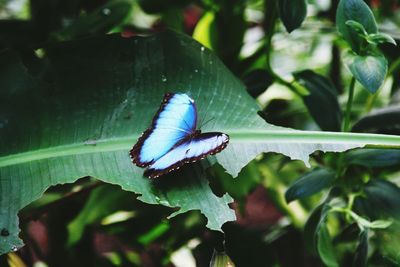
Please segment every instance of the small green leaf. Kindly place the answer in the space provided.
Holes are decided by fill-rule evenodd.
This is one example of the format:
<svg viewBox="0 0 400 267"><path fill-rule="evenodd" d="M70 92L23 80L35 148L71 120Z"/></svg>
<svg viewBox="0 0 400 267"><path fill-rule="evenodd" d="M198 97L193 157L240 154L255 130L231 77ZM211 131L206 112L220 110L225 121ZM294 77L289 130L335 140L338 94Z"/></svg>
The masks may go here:
<svg viewBox="0 0 400 267"><path fill-rule="evenodd" d="M397 45L395 40L389 35L384 33L378 33L374 34L370 34L366 36L367 43L368 42L372 44L388 43L390 43L394 45Z"/></svg>
<svg viewBox="0 0 400 267"><path fill-rule="evenodd" d="M348 25L350 27L360 35L360 36L365 37L368 35L368 34L365 29L363 25L360 23L356 21L352 20L348 20L347 22L346 20L346 25Z"/></svg>
<svg viewBox="0 0 400 267"><path fill-rule="evenodd" d="M346 41L349 43L352 48L352 50L358 53L363 42L363 38L359 36L355 30L347 25L346 22L350 20L360 23L368 34L379 32L377 26L375 19L371 10L366 3L362 0L340 0L337 10L336 17L336 23L338 30Z"/></svg>
<svg viewBox="0 0 400 267"><path fill-rule="evenodd" d="M358 55L354 56L351 56L348 65L350 70L358 82L359 82L371 93L375 93L382 85L385 79L387 71L387 62L386 58L382 55L371 55L363 56Z"/></svg>
<svg viewBox="0 0 400 267"><path fill-rule="evenodd" d="M288 189L285 194L286 201L290 202L296 199L306 197L317 193L323 189L329 187L335 179L336 174L333 170L317 168L307 173L295 181Z"/></svg>
<svg viewBox="0 0 400 267"><path fill-rule="evenodd" d="M370 227L368 228L375 229L383 229L387 228L392 225L393 222L388 220L377 220L375 221L374 221L370 223Z"/></svg>
<svg viewBox="0 0 400 267"><path fill-rule="evenodd" d="M164 234L170 229L170 225L166 222L161 222L152 228L147 232L143 234L138 237L138 242L143 245L146 246L160 237Z"/></svg>
<svg viewBox="0 0 400 267"><path fill-rule="evenodd" d="M307 4L305 0L279 0L278 3L279 7L279 11L280 17L286 29L289 33L296 29L300 27L306 16L307 12Z"/></svg>
<svg viewBox="0 0 400 267"><path fill-rule="evenodd" d="M335 252L329 232L325 223L324 222L319 229L317 246L319 255L324 264L329 267L338 267L339 265L336 258L335 253L334 255Z"/></svg>
<svg viewBox="0 0 400 267"><path fill-rule="evenodd" d="M209 49L214 49L215 43L217 38L215 20L215 14L212 12L206 12L200 19L195 28L193 34L193 38Z"/></svg>
<svg viewBox="0 0 400 267"><path fill-rule="evenodd" d="M368 229L365 229L360 232L359 237L358 245L355 253L352 266L355 267L363 267L367 266L368 246Z"/></svg>
<svg viewBox="0 0 400 267"><path fill-rule="evenodd" d="M342 118L341 110L338 101L337 92L330 80L310 70L305 70L294 74L295 79L307 89L309 93L303 97L304 104L305 104L311 115L322 130L329 131L340 131Z"/></svg>
<svg viewBox="0 0 400 267"><path fill-rule="evenodd" d="M400 150L394 150L372 149L366 149L364 150L359 150L349 151L346 155L346 164L352 165L358 165L368 167L386 167L395 166L400 164Z"/></svg>
<svg viewBox="0 0 400 267"><path fill-rule="evenodd" d="M373 228L378 229L383 229L389 227L392 223L392 221L384 220L377 220L372 222L366 219L352 211L350 211L350 213L352 217L360 227L360 228L365 229Z"/></svg>

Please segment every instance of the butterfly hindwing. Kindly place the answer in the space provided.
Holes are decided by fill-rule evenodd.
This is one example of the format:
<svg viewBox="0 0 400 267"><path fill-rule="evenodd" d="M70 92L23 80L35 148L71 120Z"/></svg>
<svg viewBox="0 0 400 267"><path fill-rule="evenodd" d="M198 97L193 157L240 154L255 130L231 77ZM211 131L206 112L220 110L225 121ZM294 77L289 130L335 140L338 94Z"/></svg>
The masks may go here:
<svg viewBox="0 0 400 267"><path fill-rule="evenodd" d="M180 142L188 136L194 133L196 129L197 119L197 111L193 100L185 94L179 94L167 93L158 111L154 117L150 128L144 132L130 152L131 160L137 165L141 167L148 166L159 159L172 149L176 144Z"/></svg>
<svg viewBox="0 0 400 267"><path fill-rule="evenodd" d="M215 132L210 132L208 133L200 134L188 139L177 146L161 157L149 166L149 168L145 171L145 175L151 178L155 178L171 171L178 168L186 163L197 161L203 158L208 155L214 154L219 152L226 147L229 140L229 136L223 133Z"/></svg>

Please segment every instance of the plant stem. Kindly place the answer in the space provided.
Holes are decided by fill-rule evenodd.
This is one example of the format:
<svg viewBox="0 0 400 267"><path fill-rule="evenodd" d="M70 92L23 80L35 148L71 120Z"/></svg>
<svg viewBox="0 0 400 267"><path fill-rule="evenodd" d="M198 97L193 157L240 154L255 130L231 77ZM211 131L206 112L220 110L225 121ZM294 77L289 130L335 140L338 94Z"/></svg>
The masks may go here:
<svg viewBox="0 0 400 267"><path fill-rule="evenodd" d="M356 78L352 77L349 90L348 99L346 107L344 124L343 129L344 132L348 132L349 131L350 121L350 117L351 113L352 105L354 94L355 83L355 79Z"/></svg>

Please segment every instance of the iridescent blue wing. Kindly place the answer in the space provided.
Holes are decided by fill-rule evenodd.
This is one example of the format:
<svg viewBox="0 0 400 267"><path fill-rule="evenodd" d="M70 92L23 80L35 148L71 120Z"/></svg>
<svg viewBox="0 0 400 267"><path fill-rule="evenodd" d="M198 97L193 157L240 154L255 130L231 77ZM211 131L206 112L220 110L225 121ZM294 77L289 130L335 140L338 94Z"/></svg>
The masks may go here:
<svg viewBox="0 0 400 267"><path fill-rule="evenodd" d="M183 164L197 161L202 159L206 156L218 153L226 147L229 141L229 136L223 133L213 132L198 135L182 142L167 153L151 164L145 172L145 176L152 178L155 178L176 169L179 169Z"/></svg>
<svg viewBox="0 0 400 267"><path fill-rule="evenodd" d="M188 136L194 133L196 129L197 119L197 111L193 100L187 94L181 94L167 93L164 97L162 104L153 119L151 127L145 131L131 150L130 155L133 163L141 167L148 166L160 158L173 148L176 144L180 142Z"/></svg>

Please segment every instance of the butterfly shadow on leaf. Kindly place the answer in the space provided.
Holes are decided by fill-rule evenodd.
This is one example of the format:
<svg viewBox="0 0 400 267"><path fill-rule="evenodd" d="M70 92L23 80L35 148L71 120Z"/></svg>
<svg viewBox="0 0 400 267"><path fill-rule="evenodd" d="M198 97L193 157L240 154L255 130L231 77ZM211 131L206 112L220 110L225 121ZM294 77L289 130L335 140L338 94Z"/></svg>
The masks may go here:
<svg viewBox="0 0 400 267"><path fill-rule="evenodd" d="M198 162L182 166L180 169L157 178L151 180L152 192L157 196L164 199L168 199L169 194L175 194L180 192L184 192L187 194L197 191L206 186L208 187L209 183L205 169L210 166L209 162L206 160L201 161L203 162Z"/></svg>

